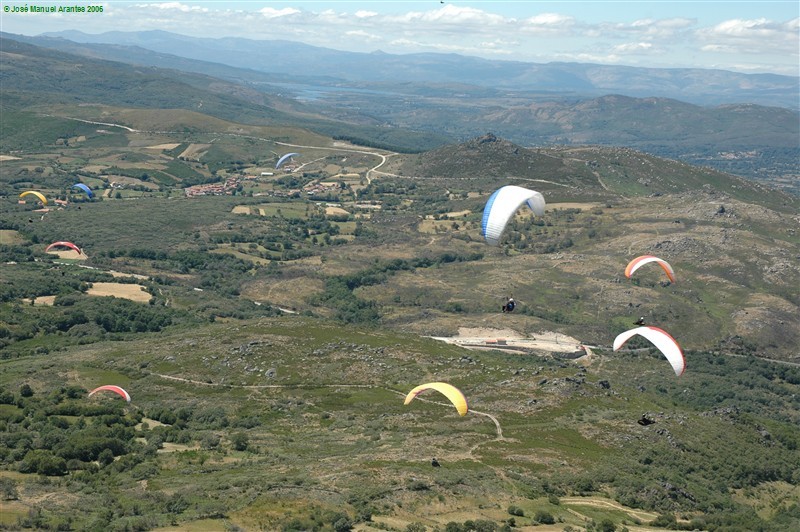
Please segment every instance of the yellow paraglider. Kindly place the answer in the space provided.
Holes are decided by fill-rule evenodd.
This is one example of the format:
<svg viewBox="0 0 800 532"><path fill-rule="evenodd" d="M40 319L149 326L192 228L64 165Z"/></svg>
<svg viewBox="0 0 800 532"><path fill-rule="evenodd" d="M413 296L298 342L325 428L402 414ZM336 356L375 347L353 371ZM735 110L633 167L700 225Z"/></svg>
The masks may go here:
<svg viewBox="0 0 800 532"><path fill-rule="evenodd" d="M37 191L29 190L31 191L26 191L20 194L19 198L21 199L22 198L28 195L33 195L37 197L46 206L48 202L44 195Z"/></svg>
<svg viewBox="0 0 800 532"><path fill-rule="evenodd" d="M449 384L441 382L432 382L418 386L409 392L405 398L404 405L408 405L418 394L430 389L436 390L446 396L453 404L460 415L462 416L466 415L468 411L468 407L466 399L462 392L455 387Z"/></svg>

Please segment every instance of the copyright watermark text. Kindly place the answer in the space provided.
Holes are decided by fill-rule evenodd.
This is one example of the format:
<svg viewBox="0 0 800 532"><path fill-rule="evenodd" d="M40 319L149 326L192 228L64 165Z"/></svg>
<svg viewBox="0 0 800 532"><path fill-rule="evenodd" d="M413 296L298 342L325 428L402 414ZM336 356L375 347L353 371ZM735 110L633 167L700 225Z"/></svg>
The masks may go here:
<svg viewBox="0 0 800 532"><path fill-rule="evenodd" d="M18 13L22 14L35 13L41 13L45 14L56 13L102 13L105 8L101 5L77 5L73 4L53 5L39 5L26 3L17 5L3 5L2 10L3 13Z"/></svg>

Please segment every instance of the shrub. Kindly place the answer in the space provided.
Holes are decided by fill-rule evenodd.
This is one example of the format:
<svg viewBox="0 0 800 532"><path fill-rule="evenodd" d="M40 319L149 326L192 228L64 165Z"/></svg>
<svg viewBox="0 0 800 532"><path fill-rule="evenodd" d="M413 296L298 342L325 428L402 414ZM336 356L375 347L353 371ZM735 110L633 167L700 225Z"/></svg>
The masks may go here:
<svg viewBox="0 0 800 532"><path fill-rule="evenodd" d="M510 506L509 506L507 510L510 515L517 516L524 516L524 511L520 508L516 506L512 505Z"/></svg>
<svg viewBox="0 0 800 532"><path fill-rule="evenodd" d="M534 521L543 524L554 524L555 522L553 515L546 511L540 510L535 513L534 517Z"/></svg>

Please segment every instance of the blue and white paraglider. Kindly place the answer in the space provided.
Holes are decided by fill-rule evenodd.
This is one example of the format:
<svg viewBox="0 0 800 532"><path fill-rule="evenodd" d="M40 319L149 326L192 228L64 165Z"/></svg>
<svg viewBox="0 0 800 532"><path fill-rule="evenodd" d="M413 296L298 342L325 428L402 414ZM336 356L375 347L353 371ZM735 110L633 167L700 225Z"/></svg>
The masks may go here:
<svg viewBox="0 0 800 532"><path fill-rule="evenodd" d="M77 183L72 186L72 188L78 188L82 190L86 193L87 197L91 199L92 198L94 197L94 194L90 188L86 185L82 183Z"/></svg>
<svg viewBox="0 0 800 532"><path fill-rule="evenodd" d="M536 216L543 216L545 209L545 200L541 193L518 186L511 185L500 188L491 195L484 209L482 221L482 234L489 245L498 245L508 222L514 214L523 204L527 204Z"/></svg>
<svg viewBox="0 0 800 532"><path fill-rule="evenodd" d="M275 166L275 169L277 169L289 159L293 157L293 156L297 156L300 154L296 153L288 153L280 157Z"/></svg>

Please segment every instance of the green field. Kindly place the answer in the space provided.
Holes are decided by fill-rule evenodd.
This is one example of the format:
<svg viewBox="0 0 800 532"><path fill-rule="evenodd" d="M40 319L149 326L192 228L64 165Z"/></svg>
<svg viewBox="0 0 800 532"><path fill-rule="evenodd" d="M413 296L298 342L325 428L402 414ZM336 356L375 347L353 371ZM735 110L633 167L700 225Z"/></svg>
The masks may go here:
<svg viewBox="0 0 800 532"><path fill-rule="evenodd" d="M795 203L776 193L721 180L720 175L626 151L543 149L498 161L498 155L475 153L467 176L443 161L469 151L469 143L433 153L393 157L386 174L365 176L376 155L354 155L321 136L296 130L241 125L242 133L226 134L231 123L185 111L155 112L109 107L109 118L144 131L103 133L74 121L57 121L18 133L38 142L18 159L4 161L0 217L0 483L4 509L1 525L11 529L135 530L506 530L534 526L542 530L790 530L800 519L797 501L800 401L796 346L800 340ZM516 215L498 247L487 246L480 235L481 214L489 192L509 181L503 171L523 172L513 183L540 188L550 205L543 216ZM182 185L215 175L222 182L287 150L280 142L309 142L304 169L254 186L246 180L224 193L186 197ZM358 200L378 207L351 218L325 214L324 201L297 189L332 178L346 165L364 177ZM674 334L686 352L687 372L679 379L646 340L631 341L632 350L611 351L612 340L640 316ZM470 350L428 338L455 335L467 327L488 338L556 338L519 351ZM472 411L463 417L434 392L402 405L407 391L429 380L449 382L465 393ZM88 295L93 282L141 283L149 302ZM643 268L630 280L622 273L630 258L651 252L669 260L679 279L667 283L660 268ZM42 214L16 200L28 188L68 202ZM74 241L88 257L80 265L43 252L49 242ZM149 191L132 182L110 190L109 167L148 177ZM129 406L113 395L86 396L99 384L121 384L134 398ZM97 199L78 202L69 189L78 179L96 188ZM355 212L352 189L332 190L345 210ZM195 160L177 159L191 144L213 146ZM520 304L512 315L498 310L511 293ZM86 105L66 109L87 118L98 110ZM589 345L594 355L574 359L577 344ZM656 424L636 424L646 411ZM167 142L180 145L171 150L151 148ZM187 127L168 130L163 119ZM660 172L660 183L643 184ZM28 303L46 297L51 305Z"/></svg>

